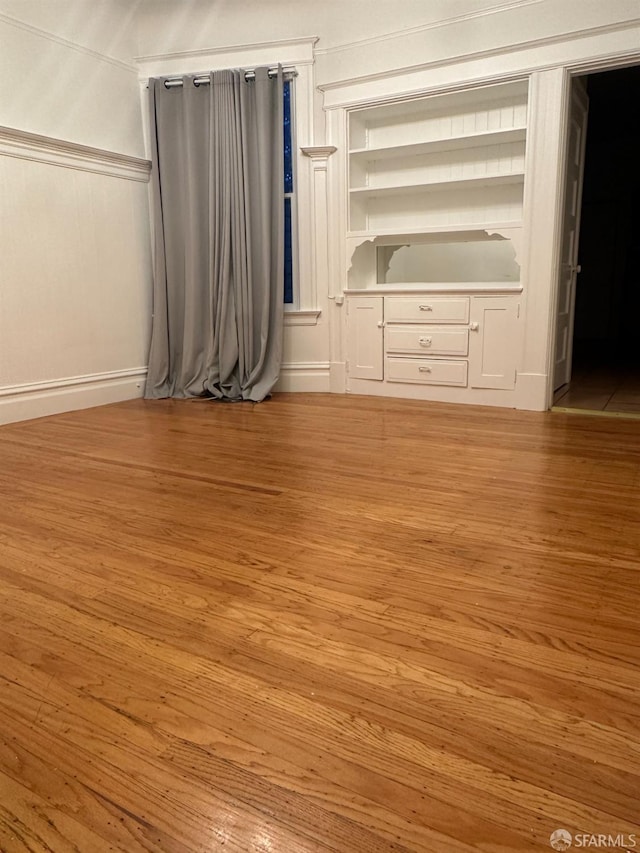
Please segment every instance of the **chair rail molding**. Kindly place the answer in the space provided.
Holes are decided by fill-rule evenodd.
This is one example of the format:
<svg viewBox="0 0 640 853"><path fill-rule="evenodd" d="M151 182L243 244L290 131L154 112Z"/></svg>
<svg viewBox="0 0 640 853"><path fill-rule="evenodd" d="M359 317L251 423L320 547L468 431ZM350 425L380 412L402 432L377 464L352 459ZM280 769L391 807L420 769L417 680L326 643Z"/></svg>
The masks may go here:
<svg viewBox="0 0 640 853"><path fill-rule="evenodd" d="M56 166L146 183L149 181L151 166L150 161L119 153L92 147L56 138L8 127L0 126L0 155L34 161Z"/></svg>

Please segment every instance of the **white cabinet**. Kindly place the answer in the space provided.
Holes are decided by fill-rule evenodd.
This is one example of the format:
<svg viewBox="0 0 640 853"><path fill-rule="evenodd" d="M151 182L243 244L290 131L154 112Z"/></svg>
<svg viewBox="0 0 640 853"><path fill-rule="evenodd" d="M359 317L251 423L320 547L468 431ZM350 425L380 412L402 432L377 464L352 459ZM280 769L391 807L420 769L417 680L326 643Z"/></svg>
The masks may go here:
<svg viewBox="0 0 640 853"><path fill-rule="evenodd" d="M363 292L347 293L347 390L354 392L493 404L509 405L509 397L504 394L515 389L519 334L519 294L493 295L471 295L432 293L370 295Z"/></svg>
<svg viewBox="0 0 640 853"><path fill-rule="evenodd" d="M348 316L347 360L350 377L370 380L382 380L383 376L383 296L364 296L347 302Z"/></svg>
<svg viewBox="0 0 640 853"><path fill-rule="evenodd" d="M347 258L346 389L351 392L506 406L513 404L519 343L520 271L518 256L522 228L528 95L528 81L515 81L456 92L347 110Z"/></svg>
<svg viewBox="0 0 640 853"><path fill-rule="evenodd" d="M519 303L509 297L475 297L473 301L474 305L474 328L470 335L470 385L475 388L498 389L507 390L515 388L515 372L517 339L516 334Z"/></svg>

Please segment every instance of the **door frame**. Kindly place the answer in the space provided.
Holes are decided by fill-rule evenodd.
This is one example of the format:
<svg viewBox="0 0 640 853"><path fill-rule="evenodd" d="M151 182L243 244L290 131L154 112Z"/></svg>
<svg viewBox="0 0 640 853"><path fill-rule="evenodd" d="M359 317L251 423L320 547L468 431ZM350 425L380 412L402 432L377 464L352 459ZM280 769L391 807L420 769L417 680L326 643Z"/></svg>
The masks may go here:
<svg viewBox="0 0 640 853"><path fill-rule="evenodd" d="M567 259L565 255L565 242L567 238L567 221L570 217L566 195L571 190L568 179L572 156L576 154L571 149L571 124L575 118L576 109L580 111L580 136L578 142L580 149L578 156L578 177L575 204L575 231L570 261L571 269L569 304L567 313L565 367L565 380L560 387L556 383L557 350L559 343L557 336L559 330L560 298L556 297L556 338L553 353L553 374L552 378L554 401L559 390L570 383L572 372L574 326L577 284L580 269L577 263L579 251L583 196L584 171L588 125L589 99L584 82L579 88L576 84L578 80L584 81L587 75L571 75L569 78L567 142L565 146L564 167L563 212L561 219L562 237L560 247L561 255L559 260L557 294L560 293L563 278L566 274Z"/></svg>
<svg viewBox="0 0 640 853"><path fill-rule="evenodd" d="M583 62L565 66L565 73L561 130L563 156L559 180L561 196L557 201L563 214L559 217L552 248L555 268L550 295L550 309L549 324L550 328L549 347L547 355L547 389L546 410L552 409L555 392L554 385L554 367L557 342L556 338L557 326L558 298L561 270L562 243L564 231L564 210L568 161L568 139L571 117L571 94L574 78L592 74L618 70L629 67L640 66L640 51L631 55L623 54L601 60ZM584 173L581 179L580 193L581 197ZM587 125L586 140L588 138L589 129ZM575 299L573 309L575 312Z"/></svg>

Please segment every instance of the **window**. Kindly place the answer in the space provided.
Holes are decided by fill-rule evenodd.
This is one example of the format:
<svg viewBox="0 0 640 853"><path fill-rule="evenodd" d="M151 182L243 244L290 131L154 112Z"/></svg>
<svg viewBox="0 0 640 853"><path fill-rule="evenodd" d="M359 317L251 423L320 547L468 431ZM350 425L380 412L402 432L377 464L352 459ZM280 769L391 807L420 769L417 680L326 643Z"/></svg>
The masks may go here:
<svg viewBox="0 0 640 853"><path fill-rule="evenodd" d="M295 301L294 296L294 263L293 226L295 207L294 182L294 161L292 119L292 80L285 80L283 94L283 121L284 143L284 228L285 232L284 243L284 305L293 305Z"/></svg>

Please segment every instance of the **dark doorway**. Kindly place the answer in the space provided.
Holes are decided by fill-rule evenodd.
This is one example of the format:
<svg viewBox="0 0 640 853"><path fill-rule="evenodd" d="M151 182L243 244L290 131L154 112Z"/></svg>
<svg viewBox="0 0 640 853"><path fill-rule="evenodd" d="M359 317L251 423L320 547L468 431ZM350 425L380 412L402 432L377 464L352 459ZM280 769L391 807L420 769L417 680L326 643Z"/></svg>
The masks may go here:
<svg viewBox="0 0 640 853"><path fill-rule="evenodd" d="M586 79L589 107L579 247L580 273L577 278L573 344L573 367L570 387L555 405L640 414L640 162L640 66L589 75Z"/></svg>

